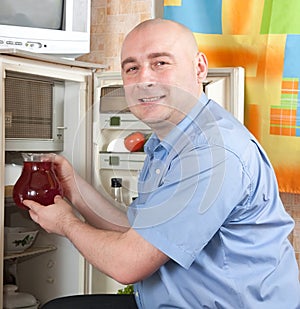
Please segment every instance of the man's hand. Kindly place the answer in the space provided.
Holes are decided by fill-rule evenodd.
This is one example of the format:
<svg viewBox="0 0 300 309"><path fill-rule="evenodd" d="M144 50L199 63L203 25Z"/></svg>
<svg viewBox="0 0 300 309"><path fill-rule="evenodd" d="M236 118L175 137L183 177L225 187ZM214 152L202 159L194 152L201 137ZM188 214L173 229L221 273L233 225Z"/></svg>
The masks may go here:
<svg viewBox="0 0 300 309"><path fill-rule="evenodd" d="M75 215L71 206L60 196L56 196L54 200L54 204L48 205L49 206L44 206L34 201L30 200L24 200L23 202L29 209L29 213L33 221L37 223L44 229L49 233L54 233L62 236L66 236L65 231L65 227L75 222L80 221Z"/></svg>

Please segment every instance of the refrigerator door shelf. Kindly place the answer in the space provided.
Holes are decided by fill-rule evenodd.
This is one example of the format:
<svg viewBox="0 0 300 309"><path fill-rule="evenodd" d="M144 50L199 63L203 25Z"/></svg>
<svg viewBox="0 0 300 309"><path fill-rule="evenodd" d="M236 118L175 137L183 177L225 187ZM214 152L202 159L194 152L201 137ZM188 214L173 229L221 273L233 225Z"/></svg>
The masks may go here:
<svg viewBox="0 0 300 309"><path fill-rule="evenodd" d="M150 130L150 129L147 125L140 121L133 115L129 113L103 113L105 114L100 114L100 128L102 129L121 130L119 129L126 130L130 130L134 131L139 130Z"/></svg>
<svg viewBox="0 0 300 309"><path fill-rule="evenodd" d="M100 153L99 158L99 163L100 169L121 170L129 170L140 171L144 163L145 158L146 154L142 152L138 152L140 153Z"/></svg>

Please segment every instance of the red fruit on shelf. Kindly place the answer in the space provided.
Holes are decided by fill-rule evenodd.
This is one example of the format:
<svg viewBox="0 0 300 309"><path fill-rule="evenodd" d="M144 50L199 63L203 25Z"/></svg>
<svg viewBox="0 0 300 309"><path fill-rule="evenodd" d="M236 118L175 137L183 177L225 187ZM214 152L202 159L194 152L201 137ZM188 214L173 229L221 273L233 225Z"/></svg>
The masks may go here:
<svg viewBox="0 0 300 309"><path fill-rule="evenodd" d="M124 144L127 149L132 152L140 151L143 147L146 141L145 135L143 133L139 132L134 132L127 136L124 140Z"/></svg>

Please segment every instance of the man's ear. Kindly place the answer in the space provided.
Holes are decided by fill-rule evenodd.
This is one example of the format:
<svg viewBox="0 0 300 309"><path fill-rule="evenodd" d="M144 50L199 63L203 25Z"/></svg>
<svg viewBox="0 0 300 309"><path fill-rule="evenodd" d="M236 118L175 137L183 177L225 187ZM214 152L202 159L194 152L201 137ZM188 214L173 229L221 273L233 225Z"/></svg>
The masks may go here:
<svg viewBox="0 0 300 309"><path fill-rule="evenodd" d="M199 52L198 51L196 60L197 68L197 79L199 83L201 83L206 79L208 71L208 61L204 53Z"/></svg>

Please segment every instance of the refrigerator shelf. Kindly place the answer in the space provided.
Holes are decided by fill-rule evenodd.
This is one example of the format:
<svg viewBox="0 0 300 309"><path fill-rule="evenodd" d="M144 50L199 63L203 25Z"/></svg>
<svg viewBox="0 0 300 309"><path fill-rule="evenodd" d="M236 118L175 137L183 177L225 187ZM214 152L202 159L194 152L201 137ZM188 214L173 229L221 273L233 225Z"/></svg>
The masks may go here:
<svg viewBox="0 0 300 309"><path fill-rule="evenodd" d="M27 257L44 253L56 250L56 247L53 245L48 245L50 246L40 247L33 247L29 248L23 252L19 253L9 253L4 255L4 260L14 259L18 258Z"/></svg>

